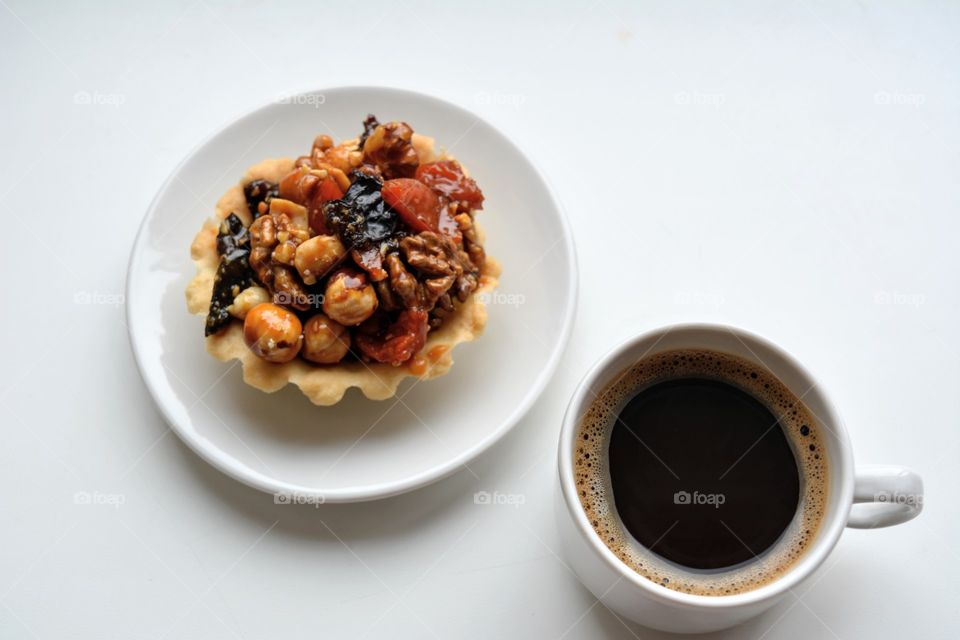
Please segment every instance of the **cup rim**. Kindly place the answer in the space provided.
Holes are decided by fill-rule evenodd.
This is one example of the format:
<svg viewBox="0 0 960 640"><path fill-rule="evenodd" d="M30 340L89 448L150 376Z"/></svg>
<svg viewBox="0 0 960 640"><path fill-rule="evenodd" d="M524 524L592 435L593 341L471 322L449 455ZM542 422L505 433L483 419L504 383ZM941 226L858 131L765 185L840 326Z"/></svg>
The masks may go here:
<svg viewBox="0 0 960 640"><path fill-rule="evenodd" d="M596 361L584 375L571 397L563 419L558 455L558 472L564 503L577 528L596 554L621 578L655 599L665 603L682 604L721 609L753 604L776 597L793 588L819 567L833 549L845 527L853 499L854 468L849 437L835 406L817 379L795 358L771 341L759 335L732 325L716 323L675 323L650 330L621 341ZM817 416L829 425L838 443L829 454L836 459L839 472L831 475L831 482L837 482L838 507L826 515L814 543L797 563L775 581L744 593L725 595L702 595L680 592L659 584L639 574L617 557L606 545L590 524L577 496L573 470L573 450L572 443L586 392L597 377L607 369L616 358L645 342L678 331L728 332L773 351L808 382L813 392L819 395L827 415Z"/></svg>

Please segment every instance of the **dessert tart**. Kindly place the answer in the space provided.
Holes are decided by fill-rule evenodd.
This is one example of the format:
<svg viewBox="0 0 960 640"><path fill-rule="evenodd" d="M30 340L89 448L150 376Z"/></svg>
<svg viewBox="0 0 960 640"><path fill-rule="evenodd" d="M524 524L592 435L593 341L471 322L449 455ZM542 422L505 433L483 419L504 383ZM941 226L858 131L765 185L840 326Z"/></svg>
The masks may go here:
<svg viewBox="0 0 960 640"><path fill-rule="evenodd" d="M267 159L249 168L240 183L230 188L216 204L216 218L205 223L193 241L190 252L198 270L186 289L188 311L205 318L206 350L220 361L240 360L246 384L270 393L292 382L316 405L335 405L350 387L358 387L368 398L380 400L394 396L400 382L407 377L430 379L449 372L454 346L480 336L486 323L484 296L496 287L500 266L483 250L484 235L474 219L485 201L480 188L453 156L435 151L433 139L416 133L404 122L380 123L370 114L359 137L335 144L327 134L316 137L309 154L295 159Z"/></svg>

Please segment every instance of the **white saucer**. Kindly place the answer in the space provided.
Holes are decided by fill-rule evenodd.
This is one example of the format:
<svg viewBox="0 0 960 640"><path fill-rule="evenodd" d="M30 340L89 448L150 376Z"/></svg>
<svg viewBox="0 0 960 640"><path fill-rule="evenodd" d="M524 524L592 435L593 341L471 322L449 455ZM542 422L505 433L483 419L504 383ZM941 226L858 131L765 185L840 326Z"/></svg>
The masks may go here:
<svg viewBox="0 0 960 640"><path fill-rule="evenodd" d="M250 486L296 500L331 502L371 500L410 491L455 472L498 440L528 411L553 373L569 336L576 304L577 270L570 228L546 182L525 155L500 132L464 109L432 97L404 90L373 87L345 87L287 96L239 118L198 146L175 170L152 202L134 244L128 272L126 299L131 344L144 381L170 426L194 451L217 468ZM457 346L450 374L430 381L406 380L393 400L370 401L353 388L336 407L313 406L293 385L270 395L243 384L239 365L221 363L205 353L202 319L188 314L183 291L194 270L188 247L205 219L213 215L215 202L251 165L267 157L295 157L308 151L316 134L329 133L336 140L358 136L367 113L375 113L381 121L403 120L447 149L466 165L486 195L485 210L477 216L487 234L486 249L504 266L499 289L489 300L487 330L477 341Z"/></svg>

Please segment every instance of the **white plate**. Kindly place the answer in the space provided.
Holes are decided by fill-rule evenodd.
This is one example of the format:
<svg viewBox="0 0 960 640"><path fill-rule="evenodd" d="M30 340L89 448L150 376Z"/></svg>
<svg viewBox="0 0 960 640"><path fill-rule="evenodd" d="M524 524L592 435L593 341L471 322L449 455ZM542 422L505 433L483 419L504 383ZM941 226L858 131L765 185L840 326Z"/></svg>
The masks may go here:
<svg viewBox="0 0 960 640"><path fill-rule="evenodd" d="M292 494L331 503L376 499L412 490L452 473L496 442L526 413L552 375L569 336L576 300L576 261L570 229L553 194L535 167L506 136L468 111L435 98L403 90L357 86L287 96L239 118L198 146L175 170L151 204L134 243L127 280L127 311L132 347L144 381L169 424L190 447L211 464L240 481L267 492ZM384 120L406 120L416 131L432 136L465 164L486 194L485 210L478 216L487 233L486 249L503 264L501 286L488 305L489 319L485 335L454 350L455 364L447 376L428 381L406 380L393 400L370 401L354 388L335 407L315 407L293 385L269 395L243 384L240 365L220 363L204 352L203 321L186 311L184 289L194 270L188 247L204 220L213 215L215 202L251 165L266 157L294 157L308 151L315 135L329 132L336 140L357 136L368 112Z"/></svg>

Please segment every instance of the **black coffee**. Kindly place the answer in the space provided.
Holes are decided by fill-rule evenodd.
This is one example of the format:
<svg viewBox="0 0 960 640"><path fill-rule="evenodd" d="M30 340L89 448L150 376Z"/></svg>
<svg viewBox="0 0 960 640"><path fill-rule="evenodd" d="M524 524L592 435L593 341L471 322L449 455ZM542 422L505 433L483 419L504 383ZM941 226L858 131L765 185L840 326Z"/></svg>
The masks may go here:
<svg viewBox="0 0 960 640"><path fill-rule="evenodd" d="M815 536L823 514L828 485L826 452L821 447L820 427L802 401L768 371L738 357L708 350L676 350L647 357L625 371L597 396L580 422L575 453L575 473L581 504L598 535L615 554L638 573L669 588L690 593L720 595L745 592L772 581L795 563Z"/></svg>
<svg viewBox="0 0 960 640"><path fill-rule="evenodd" d="M701 378L683 378L652 384L627 401L611 431L609 447L609 474L617 513L629 533L646 548L671 561L695 569L727 568L749 560L772 547L790 523L798 508L800 478L796 460L777 418L766 406L750 394L723 381Z"/></svg>

